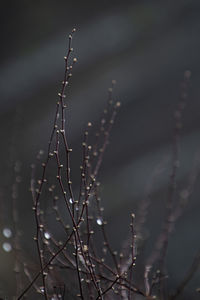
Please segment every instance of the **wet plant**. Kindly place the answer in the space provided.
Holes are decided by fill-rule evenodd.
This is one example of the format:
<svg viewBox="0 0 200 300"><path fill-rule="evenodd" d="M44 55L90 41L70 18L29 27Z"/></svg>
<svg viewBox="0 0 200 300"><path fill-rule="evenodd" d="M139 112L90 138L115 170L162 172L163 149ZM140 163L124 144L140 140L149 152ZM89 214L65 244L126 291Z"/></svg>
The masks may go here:
<svg viewBox="0 0 200 300"><path fill-rule="evenodd" d="M48 299L52 300L63 299L89 299L93 300L126 299L175 299L183 292L185 287L197 269L200 261L199 251L183 280L173 293L169 292L167 285L167 276L166 259L169 239L175 223L181 214L188 201L198 173L196 169L183 195L185 200L182 206L181 199L177 199L175 195L177 170L179 166L179 142L182 125L182 117L188 95L190 83L190 72L186 70L180 90L180 97L174 116L173 153L171 170L166 207L166 213L162 228L155 244L155 249L144 264L143 271L142 285L137 283L134 276L137 263L137 236L144 225L150 204L149 198L144 199L136 213L130 212L130 223L129 236L126 242L126 246L118 253L113 249L110 237L107 232L107 222L104 217L104 209L101 203L98 175L106 148L109 142L110 134L121 102L114 101L113 90L116 81L112 80L112 86L109 90L107 103L102 115L98 128L94 130L93 125L89 121L83 134L82 149L82 156L79 174L80 179L79 190L74 189L71 172L73 168L70 163L72 150L69 145L67 119L67 91L77 59L73 56L72 39L75 28L69 36L67 53L64 59L64 74L56 105L54 121L46 153L41 150L36 158L41 165L41 173L37 171L37 164L32 164L30 189L32 194L35 232L34 239L36 254L34 261L35 269L34 272L25 258L21 249L20 232L18 225L18 213L16 199L18 184L19 163L15 164L16 180L13 185L13 191L15 195L13 203L13 216L14 224L13 251L15 256L16 294L13 299ZM4 228L4 234L8 239L12 234L9 228ZM9 252L9 242L3 246ZM158 176L160 171L157 167L154 175Z"/></svg>

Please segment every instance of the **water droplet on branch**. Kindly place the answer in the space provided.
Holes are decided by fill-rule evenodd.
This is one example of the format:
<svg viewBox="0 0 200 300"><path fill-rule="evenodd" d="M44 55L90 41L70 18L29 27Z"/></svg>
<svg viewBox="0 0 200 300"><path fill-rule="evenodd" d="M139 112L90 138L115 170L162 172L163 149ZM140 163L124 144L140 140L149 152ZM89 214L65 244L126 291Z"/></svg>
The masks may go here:
<svg viewBox="0 0 200 300"><path fill-rule="evenodd" d="M97 220L96 221L99 226L100 226L104 223L103 222L101 218L97 218Z"/></svg>

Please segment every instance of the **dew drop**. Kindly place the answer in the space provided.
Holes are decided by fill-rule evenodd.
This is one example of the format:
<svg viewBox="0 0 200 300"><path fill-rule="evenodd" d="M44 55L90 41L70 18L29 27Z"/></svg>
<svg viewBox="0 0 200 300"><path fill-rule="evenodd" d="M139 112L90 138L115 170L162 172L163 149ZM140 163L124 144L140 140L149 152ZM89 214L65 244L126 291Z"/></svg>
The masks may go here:
<svg viewBox="0 0 200 300"><path fill-rule="evenodd" d="M72 205L73 202L73 199L71 198L70 197L69 201Z"/></svg>
<svg viewBox="0 0 200 300"><path fill-rule="evenodd" d="M12 249L12 247L10 243L5 242L5 244L4 242L2 246L4 251L6 252L10 252Z"/></svg>
<svg viewBox="0 0 200 300"><path fill-rule="evenodd" d="M103 223L101 218L97 218L97 220L96 221L99 226L101 226Z"/></svg>
<svg viewBox="0 0 200 300"><path fill-rule="evenodd" d="M108 253L107 252L107 249L105 247L102 249L104 254Z"/></svg>
<svg viewBox="0 0 200 300"><path fill-rule="evenodd" d="M41 155L45 154L44 153L44 152L41 148L39 151L40 156Z"/></svg>
<svg viewBox="0 0 200 300"><path fill-rule="evenodd" d="M50 233L46 232L45 231L44 236L46 239L50 239L51 237Z"/></svg>
<svg viewBox="0 0 200 300"><path fill-rule="evenodd" d="M42 285L40 288L39 286L39 291L40 293L44 293L44 287Z"/></svg>
<svg viewBox="0 0 200 300"><path fill-rule="evenodd" d="M5 228L4 227L3 232L4 237L9 238L12 236L12 232L9 228Z"/></svg>

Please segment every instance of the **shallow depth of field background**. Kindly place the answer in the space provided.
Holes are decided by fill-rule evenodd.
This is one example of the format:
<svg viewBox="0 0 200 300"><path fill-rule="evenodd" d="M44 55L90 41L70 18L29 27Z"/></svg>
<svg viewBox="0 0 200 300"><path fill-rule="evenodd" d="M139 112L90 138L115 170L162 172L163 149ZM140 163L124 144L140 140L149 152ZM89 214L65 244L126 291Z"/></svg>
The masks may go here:
<svg viewBox="0 0 200 300"><path fill-rule="evenodd" d="M179 86L185 70L192 70L192 82L190 94L184 114L181 142L180 168L178 172L178 190L183 190L194 164L198 164L198 154L200 155L200 5L198 0L150 1L48 1L8 1L1 5L0 106L0 129L1 133L0 160L1 171L0 176L0 245L8 240L1 234L4 227L12 228L11 199L11 188L14 178L13 166L16 161L21 161L21 179L18 202L20 217L19 225L22 231L22 238L27 257L31 257L34 244L32 240L35 228L32 212L32 199L29 191L30 181L30 165L36 161L36 155L40 149L46 151L63 70L68 35L74 26L78 28L73 41L74 54L78 61L67 94L68 107L67 124L70 144L73 148L72 161L72 172L76 183L80 154L79 149L84 128L88 121L95 124L101 115L112 78L117 81L115 96L122 104L111 135L111 142L107 150L99 178L102 184L101 193L106 218L109 224L109 233L114 246L117 250L128 234L131 211L137 213L137 208L146 191L155 167L169 156L169 162L165 167L161 176L157 177L151 191L151 208L144 232L145 246L140 250L143 264L151 248L156 235L159 230L164 211L170 171L170 159L173 129L173 115L179 95ZM179 220L171 237L168 258L169 281L171 290L179 283L200 245L199 233L200 223L200 176L198 176L193 195L183 215ZM13 263L12 251L7 253L0 247L0 296L11 295L14 288ZM198 272L180 299L199 299L196 290L200 285ZM12 237L8 242L12 243Z"/></svg>

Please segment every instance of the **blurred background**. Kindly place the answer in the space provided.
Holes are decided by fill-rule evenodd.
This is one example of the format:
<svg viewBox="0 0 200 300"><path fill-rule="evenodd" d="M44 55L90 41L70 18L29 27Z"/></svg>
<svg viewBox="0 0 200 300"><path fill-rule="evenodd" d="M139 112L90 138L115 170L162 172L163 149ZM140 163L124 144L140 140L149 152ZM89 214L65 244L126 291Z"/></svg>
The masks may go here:
<svg viewBox="0 0 200 300"><path fill-rule="evenodd" d="M170 288L173 291L183 278L199 247L200 209L199 199L200 193L199 159L200 151L200 40L200 2L196 0L161 1L157 0L113 1L46 1L22 1L5 1L1 3L1 44L0 67L0 115L1 145L0 149L1 171L0 202L1 206L0 235L0 293L1 297L12 295L14 283L12 251L9 247L12 243L12 237L6 237L5 228L13 230L12 198L16 169L20 167L17 206L19 210L19 225L22 231L25 248L30 255L33 247L32 237L34 232L31 195L29 191L31 170L30 165L35 162L39 150L46 151L53 120L57 98L63 76L64 58L66 52L69 34L75 26L77 30L73 40L74 56L78 59L67 94L68 107L67 124L70 144L73 149L72 168L79 165L82 134L88 121L96 124L104 108L111 82L114 78L117 83L114 93L116 100L122 104L112 131L110 144L106 152L99 178L102 184L101 195L110 234L114 246L118 250L128 234L130 212L136 213L146 197L151 202L148 216L141 237L139 254L143 262L148 257L160 228L164 212L171 168L170 160L172 147L174 120L174 113L180 93L180 85L185 69L192 72L190 93L183 116L183 128L181 133L180 154L180 167L178 171L177 195L182 195L187 203L185 211L178 220L171 236L167 262ZM199 295L196 291L200 284L198 271L179 299L199 299ZM187 186L195 174L196 181L192 186L193 192L188 201Z"/></svg>

